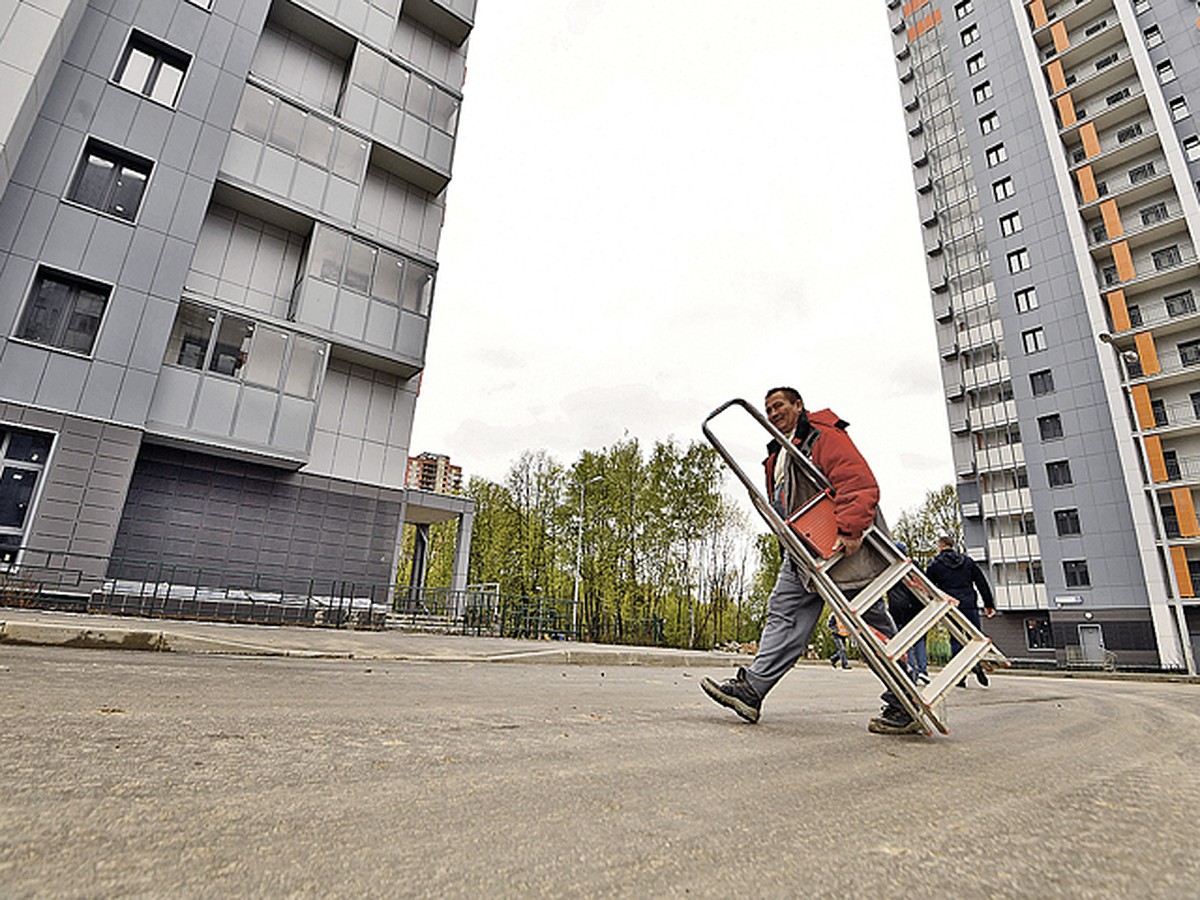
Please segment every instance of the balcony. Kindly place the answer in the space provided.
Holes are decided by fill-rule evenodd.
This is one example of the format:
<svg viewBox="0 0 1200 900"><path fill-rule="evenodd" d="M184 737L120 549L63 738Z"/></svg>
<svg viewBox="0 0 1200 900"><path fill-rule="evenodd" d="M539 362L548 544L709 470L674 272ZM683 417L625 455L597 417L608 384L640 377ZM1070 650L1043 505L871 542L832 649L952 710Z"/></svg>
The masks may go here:
<svg viewBox="0 0 1200 900"><path fill-rule="evenodd" d="M969 415L971 430L976 431L1017 421L1017 413L1015 401L1009 400L983 406L970 410Z"/></svg>
<svg viewBox="0 0 1200 900"><path fill-rule="evenodd" d="M1020 443L983 449L976 452L975 459L979 472L999 471L1023 466L1025 462L1023 447Z"/></svg>
<svg viewBox="0 0 1200 900"><path fill-rule="evenodd" d="M1037 535L1013 535L989 539L987 545L989 561L993 563L1008 562L1024 562L1040 557L1040 547Z"/></svg>
<svg viewBox="0 0 1200 900"><path fill-rule="evenodd" d="M476 4L476 0L404 0L402 14L426 26L446 38L456 46L460 46L469 35L473 26Z"/></svg>
<svg viewBox="0 0 1200 900"><path fill-rule="evenodd" d="M1033 509L1030 489L1025 488L1003 491L989 492L982 495L981 501L984 517L993 517L999 514L1009 514L1032 513Z"/></svg>
<svg viewBox="0 0 1200 900"><path fill-rule="evenodd" d="M963 386L968 390L991 385L997 385L1010 379L1009 366L1007 359L1001 360L963 370Z"/></svg>

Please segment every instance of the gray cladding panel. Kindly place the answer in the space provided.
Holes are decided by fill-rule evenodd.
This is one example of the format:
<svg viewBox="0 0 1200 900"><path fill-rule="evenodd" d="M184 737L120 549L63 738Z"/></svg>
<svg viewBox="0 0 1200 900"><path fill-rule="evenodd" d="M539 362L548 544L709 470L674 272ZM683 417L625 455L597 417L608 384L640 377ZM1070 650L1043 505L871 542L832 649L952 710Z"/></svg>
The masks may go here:
<svg viewBox="0 0 1200 900"><path fill-rule="evenodd" d="M372 490L350 493L351 487L332 480L147 444L138 458L114 550L115 559L160 562L183 571L208 573L199 577L206 583L235 582L235 573L262 573L264 584L279 585L284 579L296 589L314 579L319 585L347 579L363 586L387 586L393 574L391 562L403 508L401 491Z"/></svg>

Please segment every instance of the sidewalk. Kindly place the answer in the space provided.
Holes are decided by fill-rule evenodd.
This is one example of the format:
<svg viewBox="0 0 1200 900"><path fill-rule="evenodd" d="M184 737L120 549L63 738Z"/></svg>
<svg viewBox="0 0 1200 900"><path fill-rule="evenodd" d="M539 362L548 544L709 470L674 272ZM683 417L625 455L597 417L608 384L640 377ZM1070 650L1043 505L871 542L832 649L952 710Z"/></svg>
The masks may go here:
<svg viewBox="0 0 1200 900"><path fill-rule="evenodd" d="M397 630L361 631L313 627L249 625L58 612L0 607L0 645L32 645L210 654L453 662L501 662L559 664L691 666L718 667L749 663L750 658L720 651L693 651L664 648L401 632Z"/></svg>

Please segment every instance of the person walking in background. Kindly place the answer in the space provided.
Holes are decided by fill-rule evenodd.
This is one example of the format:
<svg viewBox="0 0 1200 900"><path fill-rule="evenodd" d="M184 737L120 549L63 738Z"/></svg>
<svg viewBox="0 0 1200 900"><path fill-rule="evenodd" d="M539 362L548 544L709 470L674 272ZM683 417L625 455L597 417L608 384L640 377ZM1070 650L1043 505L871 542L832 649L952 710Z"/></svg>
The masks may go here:
<svg viewBox="0 0 1200 900"><path fill-rule="evenodd" d="M840 660L842 669L847 669L851 668L848 657L847 644L850 634L848 629L835 614L831 614L827 622L827 626L835 644L835 652L831 659L831 664L836 668Z"/></svg>
<svg viewBox="0 0 1200 900"><path fill-rule="evenodd" d="M899 582L888 590L888 608L898 629L902 629L922 610L922 604L912 592L903 582ZM912 646L906 654L906 661L910 678L918 685L926 685L930 682L927 673L927 654L925 637L921 636ZM902 555L907 556L907 548L901 541L895 544Z"/></svg>
<svg viewBox="0 0 1200 900"><path fill-rule="evenodd" d="M989 584L975 561L968 556L956 551L954 539L946 534L938 538L938 552L927 568L927 577L940 589L958 601L958 609L981 631L978 599L982 598L986 616L990 619L995 613L994 599ZM986 687L990 681L981 664L977 664L973 671L979 684ZM963 646L951 635L951 656L956 655ZM966 687L965 679L959 682L960 687Z"/></svg>

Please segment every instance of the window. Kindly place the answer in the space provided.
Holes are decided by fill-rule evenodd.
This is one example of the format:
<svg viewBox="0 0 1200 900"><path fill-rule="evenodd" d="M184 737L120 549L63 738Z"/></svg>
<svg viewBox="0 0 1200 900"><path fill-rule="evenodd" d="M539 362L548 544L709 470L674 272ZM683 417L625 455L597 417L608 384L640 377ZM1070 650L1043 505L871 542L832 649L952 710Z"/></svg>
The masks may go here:
<svg viewBox="0 0 1200 900"><path fill-rule="evenodd" d="M1053 636L1049 621L1044 618L1025 618L1025 627L1027 650L1054 650Z"/></svg>
<svg viewBox="0 0 1200 900"><path fill-rule="evenodd" d="M1171 268L1180 264L1182 260L1181 252L1177 244L1152 252L1151 256L1155 267L1159 271Z"/></svg>
<svg viewBox="0 0 1200 900"><path fill-rule="evenodd" d="M1073 484L1069 461L1065 460L1047 462L1045 465L1049 487L1059 487Z"/></svg>
<svg viewBox="0 0 1200 900"><path fill-rule="evenodd" d="M11 564L15 559L17 551L21 546L25 527L29 519L30 507L35 489L46 463L52 442L51 435L0 425L0 564Z"/></svg>
<svg viewBox="0 0 1200 900"><path fill-rule="evenodd" d="M43 268L37 274L16 335L19 338L61 349L86 355L91 353L107 303L111 288L73 275Z"/></svg>
<svg viewBox="0 0 1200 900"><path fill-rule="evenodd" d="M119 85L166 106L174 107L189 61L187 55L134 30L131 34L113 80Z"/></svg>
<svg viewBox="0 0 1200 900"><path fill-rule="evenodd" d="M205 10L211 10L212 0L189 0L187 1Z"/></svg>
<svg viewBox="0 0 1200 900"><path fill-rule="evenodd" d="M1046 342L1043 328L1038 327L1022 333L1022 340L1024 351L1027 355L1047 349L1046 348Z"/></svg>
<svg viewBox="0 0 1200 900"><path fill-rule="evenodd" d="M1106 96L1106 106L1113 106L1123 101L1131 96L1130 88L1126 87Z"/></svg>
<svg viewBox="0 0 1200 900"><path fill-rule="evenodd" d="M1065 583L1068 588L1090 587L1090 579L1086 560L1063 560L1063 567Z"/></svg>
<svg viewBox="0 0 1200 900"><path fill-rule="evenodd" d="M1149 226L1167 219L1169 214L1167 206L1165 202L1159 202L1150 206L1142 208L1138 211L1143 225Z"/></svg>
<svg viewBox="0 0 1200 900"><path fill-rule="evenodd" d="M1058 536L1069 536L1081 534L1081 529L1078 509L1063 509L1054 511L1055 523Z"/></svg>
<svg viewBox="0 0 1200 900"><path fill-rule="evenodd" d="M1169 103L1169 107L1174 120L1178 121L1190 115L1186 98L1181 96L1173 99Z"/></svg>
<svg viewBox="0 0 1200 900"><path fill-rule="evenodd" d="M1136 137L1140 136L1143 132L1141 123L1134 123L1118 130L1117 135L1118 143L1124 143Z"/></svg>
<svg viewBox="0 0 1200 900"><path fill-rule="evenodd" d="M966 59L966 69L968 74L975 74L981 71L986 65L985 57L983 52L979 52Z"/></svg>
<svg viewBox="0 0 1200 900"><path fill-rule="evenodd" d="M164 363L199 370L205 370L307 399L314 398L324 367L326 344L185 300L180 303L164 357Z"/></svg>
<svg viewBox="0 0 1200 900"><path fill-rule="evenodd" d="M90 139L77 168L67 195L69 200L132 222L135 218L151 171L152 163Z"/></svg>
<svg viewBox="0 0 1200 900"><path fill-rule="evenodd" d="M1137 184L1155 175L1155 166L1153 160L1132 168L1128 172L1131 184Z"/></svg>
<svg viewBox="0 0 1200 900"><path fill-rule="evenodd" d="M994 167L1007 160L1007 152L1003 143L1001 143L986 149L986 159L988 167Z"/></svg>
<svg viewBox="0 0 1200 900"><path fill-rule="evenodd" d="M956 18L960 20L973 12L973 4L972 0L962 0L962 2L957 3L954 7Z"/></svg>
<svg viewBox="0 0 1200 900"><path fill-rule="evenodd" d="M1161 510L1164 531L1167 538L1172 539L1177 539L1181 536L1180 531L1177 513L1174 506L1164 505Z"/></svg>
<svg viewBox="0 0 1200 900"><path fill-rule="evenodd" d="M1189 399L1191 403L1194 417L1198 420L1200 420L1200 392L1194 392L1189 395Z"/></svg>
<svg viewBox="0 0 1200 900"><path fill-rule="evenodd" d="M1052 372L1051 370L1042 370L1035 372L1031 372L1029 377L1030 381L1032 394L1035 396L1043 396L1054 392L1055 388Z"/></svg>
<svg viewBox="0 0 1200 900"><path fill-rule="evenodd" d="M1038 422L1040 438L1043 442L1062 438L1064 435L1061 418L1059 414L1050 414L1050 415L1039 417Z"/></svg>
<svg viewBox="0 0 1200 900"><path fill-rule="evenodd" d="M1031 266L1028 252L1026 248L1021 248L1006 255L1007 260L1008 270L1012 275L1027 269Z"/></svg>
<svg viewBox="0 0 1200 900"><path fill-rule="evenodd" d="M1193 341L1181 342L1177 346L1181 362L1184 366L1192 366L1200 364L1200 340L1191 340Z"/></svg>
<svg viewBox="0 0 1200 900"><path fill-rule="evenodd" d="M976 42L979 38L979 30L977 25L971 25L960 33L961 46L965 47Z"/></svg>
<svg viewBox="0 0 1200 900"><path fill-rule="evenodd" d="M1132 327L1139 327L1144 323L1141 315L1139 304L1127 304L1127 309Z"/></svg>
<svg viewBox="0 0 1200 900"><path fill-rule="evenodd" d="M1177 451L1173 450L1163 450L1163 457L1164 466L1168 480L1173 481L1178 481L1181 477L1181 473Z"/></svg>
<svg viewBox="0 0 1200 900"><path fill-rule="evenodd" d="M1151 407L1154 423L1154 427L1165 427L1170 423L1165 408L1165 402L1161 399L1153 399L1151 402Z"/></svg>
<svg viewBox="0 0 1200 900"><path fill-rule="evenodd" d="M1143 14L1149 11L1151 5L1150 4L1149 0L1135 0L1133 6L1136 14Z"/></svg>
<svg viewBox="0 0 1200 900"><path fill-rule="evenodd" d="M1022 230L1023 228L1020 216L1019 211L1015 211L999 218L999 223L1002 236L1010 236Z"/></svg>
<svg viewBox="0 0 1200 900"><path fill-rule="evenodd" d="M1015 192L1013 182L1011 177L1006 177L992 184L993 198L998 202L1013 196Z"/></svg>
<svg viewBox="0 0 1200 900"><path fill-rule="evenodd" d="M992 97L993 93L990 81L985 81L973 87L972 93L975 103L978 104Z"/></svg>
<svg viewBox="0 0 1200 900"><path fill-rule="evenodd" d="M1118 61L1119 57L1118 53L1115 51L1096 61L1095 66L1096 71L1100 71Z"/></svg>
<svg viewBox="0 0 1200 900"><path fill-rule="evenodd" d="M1147 48L1152 48L1158 46L1164 41L1160 30L1157 25L1152 25L1142 30Z"/></svg>
<svg viewBox="0 0 1200 900"><path fill-rule="evenodd" d="M1190 161L1195 161L1200 160L1200 138L1194 135L1183 139L1182 144L1186 157Z"/></svg>
<svg viewBox="0 0 1200 900"><path fill-rule="evenodd" d="M1166 60L1156 66L1160 83L1165 84L1174 81L1176 77L1171 60Z"/></svg>
<svg viewBox="0 0 1200 900"><path fill-rule="evenodd" d="M1181 292L1165 296L1164 301L1169 316L1173 317L1190 314L1196 312L1196 305L1192 291L1188 289Z"/></svg>
<svg viewBox="0 0 1200 900"><path fill-rule="evenodd" d="M981 133L985 135L994 131L999 127L1000 121L997 112L991 112L979 119L979 125Z"/></svg>
<svg viewBox="0 0 1200 900"><path fill-rule="evenodd" d="M1014 298L1017 311L1023 313L1038 308L1038 301L1035 287L1028 287L1014 292Z"/></svg>

